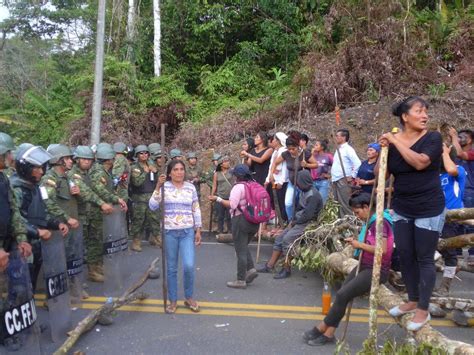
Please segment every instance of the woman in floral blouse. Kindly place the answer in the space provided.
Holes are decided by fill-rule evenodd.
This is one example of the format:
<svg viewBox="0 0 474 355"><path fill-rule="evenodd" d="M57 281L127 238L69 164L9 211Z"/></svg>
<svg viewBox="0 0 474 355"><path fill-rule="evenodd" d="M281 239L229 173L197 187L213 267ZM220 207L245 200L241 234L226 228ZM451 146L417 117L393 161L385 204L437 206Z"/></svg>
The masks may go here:
<svg viewBox="0 0 474 355"><path fill-rule="evenodd" d="M195 247L201 244L201 214L197 192L193 184L185 181L185 166L183 162L178 160L172 160L167 167L167 174L159 177L155 190L149 202L150 209L154 211L159 208L161 200L161 188L164 183L164 212L165 242L167 265L168 289L168 296L170 303L166 309L167 313L172 314L176 312L177 304L177 282L178 260L180 253L182 258L184 291L185 298L184 305L195 312L199 312L199 306L193 298L194 284L195 254Z"/></svg>

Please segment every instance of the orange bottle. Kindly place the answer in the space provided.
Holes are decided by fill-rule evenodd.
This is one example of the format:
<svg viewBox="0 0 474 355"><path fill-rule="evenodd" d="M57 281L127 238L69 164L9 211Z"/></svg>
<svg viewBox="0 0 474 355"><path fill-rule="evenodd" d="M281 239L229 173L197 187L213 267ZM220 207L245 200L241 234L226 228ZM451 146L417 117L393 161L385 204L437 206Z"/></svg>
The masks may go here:
<svg viewBox="0 0 474 355"><path fill-rule="evenodd" d="M327 315L329 311L331 304L331 294L328 283L326 282L324 282L323 290L322 295L322 313L323 315Z"/></svg>

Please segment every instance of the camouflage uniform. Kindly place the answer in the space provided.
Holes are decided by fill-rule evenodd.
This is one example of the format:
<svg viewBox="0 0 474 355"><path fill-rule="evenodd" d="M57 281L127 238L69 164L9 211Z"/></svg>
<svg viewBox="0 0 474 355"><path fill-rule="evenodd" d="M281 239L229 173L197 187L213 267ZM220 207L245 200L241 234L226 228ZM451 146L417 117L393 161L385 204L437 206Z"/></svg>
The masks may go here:
<svg viewBox="0 0 474 355"><path fill-rule="evenodd" d="M157 167L148 163L147 164L150 170L150 173L146 173L142 164L137 162L132 165L131 170L130 190L131 192L130 197L134 205L134 211L132 219L131 234L134 240L134 246L133 250L139 251L140 247L139 243L142 238L142 234L145 228L149 228L151 235L150 240L150 244L155 245L162 245L159 237L160 231L160 221L158 213L151 211L148 206L148 203L155 188L157 179L158 178Z"/></svg>
<svg viewBox="0 0 474 355"><path fill-rule="evenodd" d="M202 169L197 165L199 164L193 165L189 164L189 161L186 168L186 180L194 184L195 187L198 195L199 200L201 196L200 186L203 178ZM188 160L195 157L194 155L188 154Z"/></svg>
<svg viewBox="0 0 474 355"><path fill-rule="evenodd" d="M103 216L100 210L100 208L92 206L90 216L90 227L89 229L90 235L86 243L88 263L97 264L102 264L103 248ZM111 172L105 170L102 164L96 163L92 168L90 173L91 185L92 191L102 200L107 203L114 204L118 204L120 199L115 190L113 179Z"/></svg>
<svg viewBox="0 0 474 355"><path fill-rule="evenodd" d="M76 198L70 194L69 181L66 174L60 175L53 167L48 170L41 180L40 185L46 188L48 197L45 201L49 214L55 218L59 219L62 223L67 223L68 219L71 218L78 219L78 207Z"/></svg>
<svg viewBox="0 0 474 355"><path fill-rule="evenodd" d="M88 171L81 170L76 164L67 174L68 178L78 186L80 190L80 194L78 197L78 217L83 227L83 234L86 250L91 236L91 225L90 221L92 217L92 210L99 208L105 203L91 188L92 182ZM86 256L86 262L93 265L95 260L89 258L89 254L87 251ZM102 237L102 232L99 236Z"/></svg>
<svg viewBox="0 0 474 355"><path fill-rule="evenodd" d="M117 154L115 158L113 167L112 172L112 176L116 179L118 183L116 187L117 192L119 197L123 199L126 202L129 198L128 188L129 190L130 173L131 169L130 164L127 159L123 154Z"/></svg>

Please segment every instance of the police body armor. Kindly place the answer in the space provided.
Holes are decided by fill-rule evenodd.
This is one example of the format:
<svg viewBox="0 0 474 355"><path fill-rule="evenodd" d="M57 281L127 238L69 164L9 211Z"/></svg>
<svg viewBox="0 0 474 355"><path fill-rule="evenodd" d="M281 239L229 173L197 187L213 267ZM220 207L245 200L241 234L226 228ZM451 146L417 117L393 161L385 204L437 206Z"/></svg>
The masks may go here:
<svg viewBox="0 0 474 355"><path fill-rule="evenodd" d="M128 251L128 236L125 212L121 211L120 206L115 205L113 213L103 216L103 250L104 280L104 295L110 297L115 297L120 295L124 289L125 281L125 275L127 274L128 260L127 249Z"/></svg>
<svg viewBox="0 0 474 355"><path fill-rule="evenodd" d="M11 204L2 202L0 205L0 247L4 248L5 250L9 250L11 247L10 243L11 243L9 236L11 236L11 210L10 208ZM9 182L7 177L2 173L0 173L0 201L10 201L11 198Z"/></svg>
<svg viewBox="0 0 474 355"><path fill-rule="evenodd" d="M57 342L62 341L70 329L71 325L70 295L69 293L64 238L59 231L53 231L50 240L41 240L43 261L43 273L45 281L47 301L49 312L49 322L51 329L51 335L53 342Z"/></svg>
<svg viewBox="0 0 474 355"><path fill-rule="evenodd" d="M8 353L25 354L41 354L40 341L40 333L37 321L37 314L30 278L28 264L21 256L19 250L10 250L9 261L8 267L4 272L0 272L0 354Z"/></svg>
<svg viewBox="0 0 474 355"><path fill-rule="evenodd" d="M67 271L71 300L73 307L78 307L82 303L83 281L83 259L84 255L83 238L83 227L81 223L77 229L70 229L68 234L64 241L66 256ZM57 201L59 206L72 218L79 219L77 200L70 193L70 186L67 179L63 178L59 182L57 193Z"/></svg>

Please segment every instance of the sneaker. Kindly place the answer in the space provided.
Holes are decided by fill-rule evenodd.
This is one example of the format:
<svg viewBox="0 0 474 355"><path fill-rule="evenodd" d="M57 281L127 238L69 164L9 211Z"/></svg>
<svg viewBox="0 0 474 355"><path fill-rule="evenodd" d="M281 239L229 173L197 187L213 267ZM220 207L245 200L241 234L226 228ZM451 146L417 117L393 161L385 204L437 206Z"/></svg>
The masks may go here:
<svg viewBox="0 0 474 355"><path fill-rule="evenodd" d="M282 279L287 278L291 276L291 271L288 269L283 268L278 274L274 275L273 279Z"/></svg>
<svg viewBox="0 0 474 355"><path fill-rule="evenodd" d="M307 343L308 345L313 346L325 346L323 345L335 343L335 337L333 337L329 338L323 334L322 335L316 338L317 339L309 340Z"/></svg>
<svg viewBox="0 0 474 355"><path fill-rule="evenodd" d="M303 333L303 340L307 342L315 339L322 335L324 335L315 327L313 327L313 328Z"/></svg>
<svg viewBox="0 0 474 355"><path fill-rule="evenodd" d="M227 287L241 289L246 289L247 285L246 281L238 280L234 281L231 281L227 282Z"/></svg>
<svg viewBox="0 0 474 355"><path fill-rule="evenodd" d="M249 270L248 270L246 274L246 280L245 280L247 284L248 284L252 283L254 279L258 277L257 269L253 268Z"/></svg>
<svg viewBox="0 0 474 355"><path fill-rule="evenodd" d="M259 273L271 273L273 272L273 268L270 268L267 264L266 262L263 266L260 266L255 270Z"/></svg>

